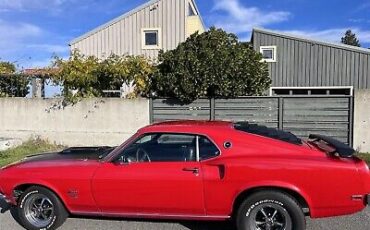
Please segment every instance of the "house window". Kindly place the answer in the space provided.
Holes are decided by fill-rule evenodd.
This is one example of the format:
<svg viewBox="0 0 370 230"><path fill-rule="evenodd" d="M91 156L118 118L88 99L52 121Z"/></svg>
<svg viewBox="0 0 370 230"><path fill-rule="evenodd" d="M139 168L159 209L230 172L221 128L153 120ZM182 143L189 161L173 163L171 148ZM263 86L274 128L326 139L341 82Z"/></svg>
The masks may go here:
<svg viewBox="0 0 370 230"><path fill-rule="evenodd" d="M263 61L270 62L276 62L277 60L277 47L275 46L261 46L260 49L260 51L263 57Z"/></svg>
<svg viewBox="0 0 370 230"><path fill-rule="evenodd" d="M157 28L153 29L143 29L142 32L142 43L143 49L160 49L161 30Z"/></svg>

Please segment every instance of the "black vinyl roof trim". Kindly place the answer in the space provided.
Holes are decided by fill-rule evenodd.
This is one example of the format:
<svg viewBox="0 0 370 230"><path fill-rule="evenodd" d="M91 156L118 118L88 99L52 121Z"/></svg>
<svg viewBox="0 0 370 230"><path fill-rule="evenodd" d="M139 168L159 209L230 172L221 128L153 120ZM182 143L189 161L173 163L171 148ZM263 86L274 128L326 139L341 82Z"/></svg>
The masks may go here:
<svg viewBox="0 0 370 230"><path fill-rule="evenodd" d="M268 127L255 124L251 124L248 122L236 122L238 123L234 123L234 128L237 130L266 137L274 139L279 140L293 144L300 145L302 144L302 140L293 134L285 131L272 128L268 128Z"/></svg>

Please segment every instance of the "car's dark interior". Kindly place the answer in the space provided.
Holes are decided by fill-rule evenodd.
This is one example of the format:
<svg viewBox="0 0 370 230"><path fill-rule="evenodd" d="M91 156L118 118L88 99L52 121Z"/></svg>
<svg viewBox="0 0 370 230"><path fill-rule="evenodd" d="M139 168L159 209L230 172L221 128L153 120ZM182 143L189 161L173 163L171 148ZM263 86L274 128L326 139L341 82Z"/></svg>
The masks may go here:
<svg viewBox="0 0 370 230"><path fill-rule="evenodd" d="M170 134L153 134L142 137L123 151L118 160L121 162L129 163L134 162L187 162L196 161L196 142L197 140L196 135ZM199 140L200 160L203 160L211 158L220 154L220 152L214 144L205 137L200 137Z"/></svg>

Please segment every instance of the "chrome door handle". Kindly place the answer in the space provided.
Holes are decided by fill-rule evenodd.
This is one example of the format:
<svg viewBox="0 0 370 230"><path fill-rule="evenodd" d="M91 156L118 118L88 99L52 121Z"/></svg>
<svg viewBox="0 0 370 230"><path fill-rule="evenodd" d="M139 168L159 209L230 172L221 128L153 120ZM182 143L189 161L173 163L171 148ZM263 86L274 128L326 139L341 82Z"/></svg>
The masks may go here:
<svg viewBox="0 0 370 230"><path fill-rule="evenodd" d="M191 172L195 174L199 174L199 168L184 168L183 171L187 172Z"/></svg>

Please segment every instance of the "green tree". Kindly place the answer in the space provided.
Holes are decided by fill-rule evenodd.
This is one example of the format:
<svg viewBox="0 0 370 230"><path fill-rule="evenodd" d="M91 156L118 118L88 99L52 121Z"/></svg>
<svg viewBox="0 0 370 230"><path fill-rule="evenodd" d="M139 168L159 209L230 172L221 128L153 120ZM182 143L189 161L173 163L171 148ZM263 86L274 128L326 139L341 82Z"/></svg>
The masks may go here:
<svg viewBox="0 0 370 230"><path fill-rule="evenodd" d="M2 61L4 62L0 62L0 74L12 74L16 72L16 67L13 63Z"/></svg>
<svg viewBox="0 0 370 230"><path fill-rule="evenodd" d="M251 95L262 95L271 83L266 62L262 62L262 55L254 50L251 44L239 42L236 35L227 33L220 29L212 28L208 31L201 34L196 33L192 35L183 43L182 43L174 50L166 52L160 52L158 69L153 75L150 86L151 93L159 96L178 98L182 103L189 103L201 97L217 97L228 98Z"/></svg>
<svg viewBox="0 0 370 230"><path fill-rule="evenodd" d="M21 74L16 74L16 67L13 63L4 61L0 62L0 97L25 97L29 92L29 81L28 77Z"/></svg>
<svg viewBox="0 0 370 230"><path fill-rule="evenodd" d="M29 92L29 86L28 86L30 82L28 77L20 74L14 74L8 75L4 74L6 75L0 75L0 97L26 97Z"/></svg>
<svg viewBox="0 0 370 230"><path fill-rule="evenodd" d="M358 47L362 47L361 46L359 39L355 36L357 35L350 30L347 30L345 33L344 37L341 38L341 42L344 44Z"/></svg>
<svg viewBox="0 0 370 230"><path fill-rule="evenodd" d="M75 103L83 98L99 97L103 95L103 90L119 90L123 84L129 84L133 83L135 88L133 93L128 96L131 98L147 93L147 83L151 74L153 73L154 67L147 59L141 56L124 56L112 55L104 60L100 60L93 56L85 56L74 50L68 60L64 60L56 56L53 67L50 71L51 75L55 82L63 85L63 94L66 100L70 102Z"/></svg>

